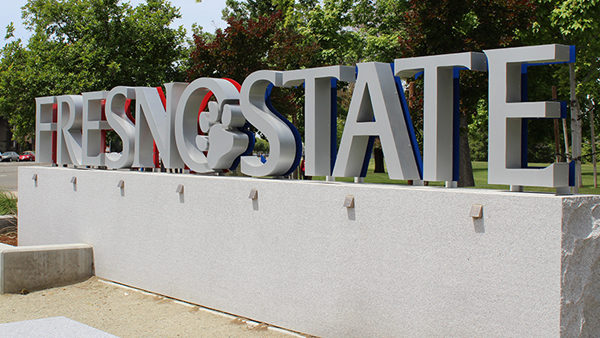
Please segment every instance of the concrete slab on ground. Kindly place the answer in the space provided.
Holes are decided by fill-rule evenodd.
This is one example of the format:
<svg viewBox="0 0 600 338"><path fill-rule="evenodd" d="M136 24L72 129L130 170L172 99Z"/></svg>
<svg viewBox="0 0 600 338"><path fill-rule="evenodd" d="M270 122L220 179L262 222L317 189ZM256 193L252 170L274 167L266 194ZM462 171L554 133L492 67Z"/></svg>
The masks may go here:
<svg viewBox="0 0 600 338"><path fill-rule="evenodd" d="M23 338L37 337L52 338L77 338L81 337L92 338L115 338L116 336L99 330L87 325L78 322L65 317L56 317L0 324L0 337Z"/></svg>
<svg viewBox="0 0 600 338"><path fill-rule="evenodd" d="M18 293L24 290L31 291L56 286L66 285L86 280L94 274L93 256L92 247L87 244L66 244L63 245L20 246L16 247L5 245L0 246L0 294L9 293Z"/></svg>

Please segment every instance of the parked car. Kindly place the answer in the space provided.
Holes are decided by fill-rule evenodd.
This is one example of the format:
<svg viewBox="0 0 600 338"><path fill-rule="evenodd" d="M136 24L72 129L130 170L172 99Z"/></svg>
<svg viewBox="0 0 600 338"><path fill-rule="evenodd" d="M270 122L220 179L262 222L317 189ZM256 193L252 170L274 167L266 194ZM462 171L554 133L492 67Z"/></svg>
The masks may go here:
<svg viewBox="0 0 600 338"><path fill-rule="evenodd" d="M24 153L19 156L19 161L35 161L35 153L32 151L25 151Z"/></svg>
<svg viewBox="0 0 600 338"><path fill-rule="evenodd" d="M6 152L2 153L1 157L1 161L3 162L8 161L17 161L19 160L19 156L16 152L10 151L8 152Z"/></svg>

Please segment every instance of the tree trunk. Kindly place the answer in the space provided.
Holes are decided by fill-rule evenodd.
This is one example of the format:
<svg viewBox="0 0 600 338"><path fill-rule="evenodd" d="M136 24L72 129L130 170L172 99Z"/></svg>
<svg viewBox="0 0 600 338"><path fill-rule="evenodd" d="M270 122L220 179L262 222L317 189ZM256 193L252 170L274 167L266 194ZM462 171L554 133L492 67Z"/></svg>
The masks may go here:
<svg viewBox="0 0 600 338"><path fill-rule="evenodd" d="M572 133L571 137L572 143L572 157L575 162L576 170L575 176L576 180L573 191L574 195L578 193L579 187L582 187L581 164L581 114L577 97L576 96L576 85L574 64L569 64L570 78L571 121L571 129Z"/></svg>
<svg viewBox="0 0 600 338"><path fill-rule="evenodd" d="M374 173L385 173L383 152L379 138L377 138L374 145L373 150L374 148L374 158L375 162Z"/></svg>
<svg viewBox="0 0 600 338"><path fill-rule="evenodd" d="M466 116L460 116L460 131L459 154L460 152L459 161L459 169L460 173L459 177L458 186L461 187L475 186L471 158L470 153L470 149L468 135L468 121Z"/></svg>
<svg viewBox="0 0 600 338"><path fill-rule="evenodd" d="M554 124L555 142L555 162L561 162L560 153L560 137L559 124L558 119L553 119ZM556 86L552 86L552 101L556 102L557 100L558 102L557 93L557 88ZM566 163L566 158L565 161Z"/></svg>
<svg viewBox="0 0 600 338"><path fill-rule="evenodd" d="M570 154L569 137L568 132L567 119L565 118L566 119L562 119L563 129L564 140L565 146L565 150L564 161L569 163L571 159Z"/></svg>
<svg viewBox="0 0 600 338"><path fill-rule="evenodd" d="M594 118L595 108L593 100L591 101L592 105L592 108L588 111L590 111L590 120L591 136L592 156L593 170L594 188L598 188L597 178L596 147L595 127L594 122Z"/></svg>

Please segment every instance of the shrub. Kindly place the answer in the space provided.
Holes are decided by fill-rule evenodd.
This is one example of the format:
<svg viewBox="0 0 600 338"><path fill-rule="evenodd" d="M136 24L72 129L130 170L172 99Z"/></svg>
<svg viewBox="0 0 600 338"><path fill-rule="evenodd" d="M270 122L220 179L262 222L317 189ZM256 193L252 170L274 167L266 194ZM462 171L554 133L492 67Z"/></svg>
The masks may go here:
<svg viewBox="0 0 600 338"><path fill-rule="evenodd" d="M0 215L17 215L17 203L18 199L13 193L5 189L0 189Z"/></svg>

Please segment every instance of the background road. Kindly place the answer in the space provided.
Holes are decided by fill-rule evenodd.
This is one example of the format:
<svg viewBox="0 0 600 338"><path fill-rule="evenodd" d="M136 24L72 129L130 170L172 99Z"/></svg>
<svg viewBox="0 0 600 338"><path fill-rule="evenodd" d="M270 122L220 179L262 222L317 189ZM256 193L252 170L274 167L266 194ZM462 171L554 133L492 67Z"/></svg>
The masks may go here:
<svg viewBox="0 0 600 338"><path fill-rule="evenodd" d="M0 189L7 189L5 190L16 192L18 188L17 186L18 176L18 166L35 166L44 165L48 166L49 164L40 163L32 162L0 162Z"/></svg>

